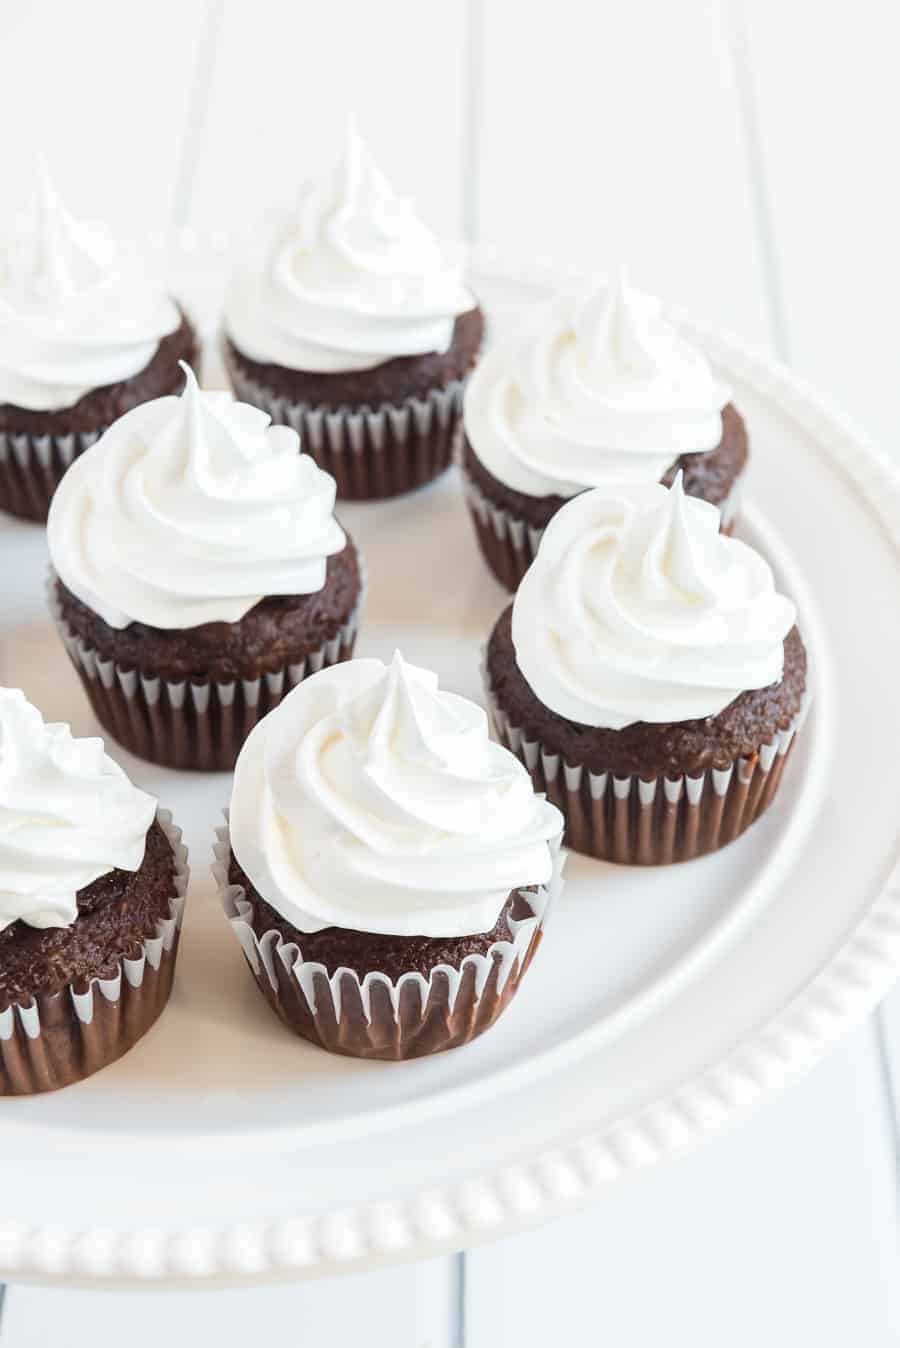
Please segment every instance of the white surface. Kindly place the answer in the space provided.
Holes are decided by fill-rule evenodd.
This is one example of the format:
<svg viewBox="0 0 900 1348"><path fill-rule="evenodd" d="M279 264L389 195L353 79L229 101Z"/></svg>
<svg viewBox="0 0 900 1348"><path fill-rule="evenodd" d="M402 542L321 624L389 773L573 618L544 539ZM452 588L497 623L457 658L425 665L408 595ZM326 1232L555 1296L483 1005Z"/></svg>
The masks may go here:
<svg viewBox="0 0 900 1348"><path fill-rule="evenodd" d="M589 1211L477 1251L468 1261L466 1348L518 1348L523 1344L607 1343L618 1348L649 1348L658 1344L788 1348L792 1345L852 1345L888 1348L900 1339L900 1288L896 1280L894 1174L886 1118L879 1106L880 1066L869 1035L860 1030L837 1049L802 1084L766 1106L752 1123L670 1167L636 1176ZM541 1289L536 1295L521 1295L522 1287Z"/></svg>
<svg viewBox="0 0 900 1348"><path fill-rule="evenodd" d="M746 58L754 88L767 209L769 213L786 350L779 352L839 396L842 404L893 449L900 438L900 386L896 377L896 318L900 308L900 269L896 262L896 243L900 230L900 183L889 167L896 153L896 131L900 109L892 56L900 45L900 7L882 0L861 0L851 8L808 0L748 0L746 25Z"/></svg>
<svg viewBox="0 0 900 1348"><path fill-rule="evenodd" d="M51 1097L5 1101L0 1112L0 1143L10 1166L0 1244L0 1268L18 1274L81 1279L302 1276L422 1255L506 1231L579 1202L627 1172L702 1141L813 1060L885 990L900 958L900 901L886 884L897 855L900 764L886 769L875 794L861 788L878 739L900 739L900 711L890 693L900 634L869 619L896 591L900 561L875 506L889 519L900 481L783 371L712 332L691 329L710 348L748 418L755 446L751 482L772 523L747 508L745 533L763 547L798 606L814 672L815 701L775 808L732 848L687 866L652 871L620 869L576 857L539 957L511 1011L491 1033L462 1052L392 1067L332 1057L298 1042L275 1024L246 973L212 896L205 861L229 779L174 774L119 755L137 782L156 792L183 827L195 866L174 1003L153 1032L124 1060L76 1089ZM358 650L387 656L398 643L411 660L437 669L446 687L478 697L479 648L505 598L485 573L470 537L458 482L454 476L415 497L341 513L369 561L370 593ZM63 666L42 602L43 536L34 528L5 523L7 564L31 583L4 616L2 681L20 685L45 714L88 732L92 719L73 674ZM540 270L512 282L475 268L478 288L500 331L552 278ZM883 681L860 684L855 656L864 638ZM818 522L836 512L847 525L840 554ZM836 822L854 832L859 850L849 855ZM449 555L455 562L452 586L436 581ZM137 1148L146 1179L132 1177ZM421 576L430 577L424 614Z"/></svg>
<svg viewBox="0 0 900 1348"><path fill-rule="evenodd" d="M777 0L643 0L626 7L471 0L451 10L433 0L380 7L377 21L362 0L336 0L316 10L313 34L307 6L260 8L235 0L124 7L111 0L66 7L58 0L0 9L0 50L4 59L4 165L23 186L30 144L60 145L65 191L85 182L101 210L137 231L175 216L226 229L253 217L259 192L290 191L307 155L322 153L342 98L391 139L389 168L407 181L433 222L449 211L484 233L604 265L622 256L647 283L755 339L786 331L779 353L830 389L895 449L900 425L895 353L897 176L892 170L899 105L892 70L898 12L893 0L869 0L853 7ZM653 1172L638 1212L645 1226L673 1232L675 1244L632 1244L634 1282L624 1261L616 1272L641 1300L640 1339L620 1325L625 1346L689 1337L700 1348L718 1348L747 1314L748 1301L772 1311L766 1337L776 1341L782 1318L802 1327L815 1297L817 1343L888 1342L897 1337L890 1302L897 1250L882 1214L895 1195L890 1138L872 1123L891 1102L868 1069L875 1040L871 1027L848 1043L839 1072L826 1065L759 1117L692 1160L684 1189L664 1182L668 1172ZM572 1284L563 1274L593 1231L602 1250L615 1238L601 1208L552 1226L539 1268L540 1296L552 1307ZM749 1155L760 1223L736 1249L720 1324L698 1314L698 1278L707 1267L720 1270L741 1216L720 1205L720 1191L737 1193ZM467 1257L470 1285L487 1258L495 1279L508 1258L503 1300L532 1306L517 1277L522 1245L511 1241ZM788 1200L794 1164L802 1162L807 1137L816 1137L825 1155L815 1184ZM335 1316L349 1328L356 1298L378 1305L375 1284L394 1270L345 1287L333 1298ZM215 1324L219 1297L195 1294L195 1325ZM789 1270L800 1263L822 1272L818 1286L779 1275L777 1252ZM687 1281L683 1295L656 1296L674 1262ZM104 1293L57 1293L94 1310L105 1321ZM822 1250L823 1229L840 1233L829 1259L804 1260L804 1250ZM900 1068L900 992L887 1003ZM333 56L349 48L354 78L342 81ZM798 1122L787 1143L779 1130L789 1100ZM9 1314L3 1338L15 1348L23 1322ZM525 1346L542 1341L508 1310ZM468 1323L472 1336L488 1310L480 1297ZM791 1242L772 1240L785 1209ZM734 19L744 15L747 41L733 42ZM774 236L774 268L763 246L767 223ZM593 1296L589 1308L601 1334L604 1309ZM617 1222L629 1212L625 1189L616 1200ZM846 1308L859 1306L859 1335ZM250 1293L255 1308L274 1293Z"/></svg>
<svg viewBox="0 0 900 1348"><path fill-rule="evenodd" d="M211 1295L194 1292L81 1291L21 1286L9 1288L3 1314L1 1343L17 1348L85 1348L93 1342L105 1346L124 1339L126 1324L128 1348L155 1348L171 1339L180 1348L214 1344L216 1348L245 1348L261 1341L282 1344L287 1348L314 1348L327 1343L343 1348L357 1342L369 1348L459 1348L455 1335L459 1296L459 1260L443 1257L417 1265L359 1274L350 1287L341 1279L308 1285L246 1290L225 1289Z"/></svg>
<svg viewBox="0 0 900 1348"><path fill-rule="evenodd" d="M205 0L154 0L154 5L123 5L114 0L81 0L74 6L59 0L35 0L32 4L0 6L0 54L4 70L0 90L0 123L7 129L3 137L3 166L7 177L2 196L3 213L29 204L27 194L33 191L33 154L37 148L45 152L57 187L76 217L95 213L123 234L143 237L152 231L165 231L180 214L185 187L178 169L190 133L192 92L207 36ZM132 189L121 191L125 166Z"/></svg>
<svg viewBox="0 0 900 1348"><path fill-rule="evenodd" d="M718 5L699 0L674 4L637 0L627 4L585 5L582 0L556 0L552 7L515 0L487 0L483 3L482 132L477 141L477 236L489 240L515 240L518 249L550 253L604 270L623 261L635 285L679 301L758 342L770 338L762 260L754 223L738 107L733 95L733 70Z"/></svg>

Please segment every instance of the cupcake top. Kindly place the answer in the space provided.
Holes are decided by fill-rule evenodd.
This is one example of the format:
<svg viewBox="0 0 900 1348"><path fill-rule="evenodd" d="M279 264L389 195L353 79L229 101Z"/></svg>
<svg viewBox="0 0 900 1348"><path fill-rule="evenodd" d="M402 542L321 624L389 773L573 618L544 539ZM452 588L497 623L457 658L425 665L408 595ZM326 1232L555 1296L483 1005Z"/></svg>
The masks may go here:
<svg viewBox="0 0 900 1348"><path fill-rule="evenodd" d="M439 689L436 675L405 663L397 653L389 667L375 659L359 659L326 669L303 681L250 733L236 766L230 816L231 843L236 859L258 892L294 926L309 933L330 926L379 934L457 937L491 931L513 889L548 882L552 868L550 842L561 833L562 819L556 808L534 792L526 770L511 753L490 740L485 711L465 699Z"/></svg>
<svg viewBox="0 0 900 1348"><path fill-rule="evenodd" d="M542 309L525 335L490 351L475 370L465 393L464 415L467 438L479 460L495 478L513 490L534 496L572 496L585 489L621 484L658 482L681 453L713 450L722 437L722 410L730 396L715 378L706 359L662 317L660 302L628 287L621 272L611 280L598 281L588 292L565 290Z"/></svg>
<svg viewBox="0 0 900 1348"><path fill-rule="evenodd" d="M0 403L34 411L55 411L71 407L88 392L132 377L148 366L161 340L179 327L182 314L160 285L148 278L141 263L99 229L73 220L51 185L46 169L41 165L35 218L0 250Z"/></svg>
<svg viewBox="0 0 900 1348"><path fill-rule="evenodd" d="M69 926L77 916L76 892L115 868L134 872L142 865L148 831L155 817L156 801L132 785L122 769L107 756L99 738L75 739L65 724L47 724L19 690L0 688L0 930L19 920L35 928Z"/></svg>
<svg viewBox="0 0 900 1348"><path fill-rule="evenodd" d="M225 394L201 392L189 367L185 365L185 393L145 402L120 418L67 472L53 498L48 523L48 545L53 566L64 585L115 629L135 621L168 631L213 622L236 623L264 597L315 593L325 585L327 558L343 550L347 538L334 518L335 482L299 451L299 437L291 428L272 425L268 415Z"/></svg>
<svg viewBox="0 0 900 1348"><path fill-rule="evenodd" d="M304 186L295 210L260 257L254 258L236 279L226 307L225 330L242 354L251 359L305 372L346 372L372 368L394 357L445 351L450 348L456 316L475 307L475 300L463 283L463 253L440 243L417 217L411 203L395 194L352 125L335 171Z"/></svg>
<svg viewBox="0 0 900 1348"><path fill-rule="evenodd" d="M783 640L795 622L794 604L776 592L770 567L751 547L719 533L719 511L708 503L684 495L680 472L670 490L655 484L581 494L553 517L513 603L512 634L517 664L536 696L552 711L572 722L617 730L637 722L672 723L717 715L742 692L777 684L783 673Z"/></svg>

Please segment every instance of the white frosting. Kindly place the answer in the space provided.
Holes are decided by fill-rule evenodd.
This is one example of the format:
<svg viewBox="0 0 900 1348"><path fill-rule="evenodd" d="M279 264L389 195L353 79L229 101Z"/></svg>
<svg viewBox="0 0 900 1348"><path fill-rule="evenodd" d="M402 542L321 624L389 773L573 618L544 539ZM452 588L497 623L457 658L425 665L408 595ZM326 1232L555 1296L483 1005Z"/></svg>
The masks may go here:
<svg viewBox="0 0 900 1348"><path fill-rule="evenodd" d="M48 521L48 544L54 569L68 588L113 627L122 628L134 620L162 629L182 629L210 622L237 622L265 596L314 593L324 586L328 556L342 551L347 539L334 517L335 481L299 450L299 437L291 428L271 425L268 415L223 393L202 393L187 365L183 397L165 397L143 404L125 415L70 467L54 496Z"/></svg>
<svg viewBox="0 0 900 1348"><path fill-rule="evenodd" d="M618 730L635 722L669 723L717 715L743 691L777 684L783 673L783 640L795 621L795 605L775 592L771 568L751 547L719 534L719 512L709 503L684 496L680 472L670 490L658 485L586 493L567 503L552 519L514 601L512 631L517 663L541 703L569 721Z"/></svg>
<svg viewBox="0 0 900 1348"><path fill-rule="evenodd" d="M491 930L514 888L548 882L552 867L549 841L560 834L563 820L556 808L534 793L527 771L510 752L490 740L485 712L467 699L439 690L436 675L406 664L396 654L391 665L367 658L328 668L304 681L252 731L236 765L230 816L231 841L236 858L259 893L296 927L309 933L331 925L374 933L436 937L475 934Z"/></svg>
<svg viewBox="0 0 900 1348"><path fill-rule="evenodd" d="M20 691L0 688L0 930L19 919L36 928L69 926L77 916L76 892L115 868L134 872L142 865L148 831L155 817L156 800L131 784L124 772L105 753L101 739L74 739L67 725L46 723Z"/></svg>
<svg viewBox="0 0 900 1348"><path fill-rule="evenodd" d="M620 484L658 482L681 453L707 451L718 446L722 433L721 411L728 400L728 391L717 382L705 357L682 338L662 316L659 302L628 287L621 273L610 282L597 283L588 293L565 291L543 309L526 335L488 352L466 386L464 418L467 436L480 461L494 477L511 489L535 496L572 496L585 489Z"/></svg>
<svg viewBox="0 0 900 1348"><path fill-rule="evenodd" d="M455 319L476 304L463 282L463 254L440 243L417 217L411 203L395 195L353 127L349 128L342 157L332 175L306 185L291 219L278 231L274 243L238 275L227 302L225 329L240 351L251 359L306 372L344 372L374 367L394 357L446 351L450 347Z"/></svg>
<svg viewBox="0 0 900 1348"><path fill-rule="evenodd" d="M150 363L162 338L174 331L182 321L178 308L160 285L147 277L144 267L97 228L74 221L58 198L44 170L40 173L36 215L25 234L10 240L0 254L0 402L35 411L52 411L70 407L89 391L135 376Z"/></svg>

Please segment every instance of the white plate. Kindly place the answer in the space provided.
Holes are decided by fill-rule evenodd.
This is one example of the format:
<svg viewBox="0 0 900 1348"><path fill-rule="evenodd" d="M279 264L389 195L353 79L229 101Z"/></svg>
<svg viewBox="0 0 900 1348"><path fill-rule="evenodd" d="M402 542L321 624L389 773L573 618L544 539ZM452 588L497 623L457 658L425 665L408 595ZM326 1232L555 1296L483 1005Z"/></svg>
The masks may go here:
<svg viewBox="0 0 900 1348"><path fill-rule="evenodd" d="M0 1276L92 1281L296 1278L426 1255L506 1232L587 1199L621 1175L702 1141L816 1059L888 989L900 963L900 892L894 872L900 820L898 558L900 483L889 463L818 396L769 359L678 314L717 360L750 424L754 456L742 534L765 551L797 604L814 668L815 702L774 808L750 833L720 854L669 870L627 870L571 856L566 889L534 966L507 1014L491 1032L464 1050L409 1064L366 1063L330 1056L290 1036L264 1006L217 906L208 869L214 828L229 794L229 777L178 775L119 755L134 779L158 794L185 830L194 870L177 981L170 1007L158 1025L125 1059L87 1082L52 1096L0 1101ZM359 652L387 656L397 644L409 659L437 669L447 688L478 698L480 647L505 600L478 556L454 474L435 487L393 503L345 508L341 515L368 556L372 587ZM45 547L41 529L0 522L4 585L0 682L21 685L47 716L90 734L96 726L44 612ZM508 273L481 257L476 284L498 327L514 321L551 279L548 269Z"/></svg>

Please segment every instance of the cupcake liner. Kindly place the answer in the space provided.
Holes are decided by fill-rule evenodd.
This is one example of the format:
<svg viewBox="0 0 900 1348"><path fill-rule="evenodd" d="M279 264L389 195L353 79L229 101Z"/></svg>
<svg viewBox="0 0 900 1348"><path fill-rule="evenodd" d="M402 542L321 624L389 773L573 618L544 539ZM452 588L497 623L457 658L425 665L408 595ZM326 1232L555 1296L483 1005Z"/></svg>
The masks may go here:
<svg viewBox="0 0 900 1348"><path fill-rule="evenodd" d="M322 408L277 397L242 371L224 348L223 357L236 396L268 413L276 424L288 425L300 434L302 449L336 480L338 498L345 500L383 499L405 493L432 481L450 466L461 425L464 380L458 380L443 388L432 389L425 398L411 397L396 405L384 404L375 408Z"/></svg>
<svg viewBox="0 0 900 1348"><path fill-rule="evenodd" d="M102 427L90 432L73 432L61 435L0 432L0 510L39 523L46 521L51 499L61 479L75 458L97 441L106 428Z"/></svg>
<svg viewBox="0 0 900 1348"><path fill-rule="evenodd" d="M59 1089L95 1073L125 1054L158 1018L167 1003L173 979L188 878L187 851L181 841L181 830L174 826L170 812L160 809L156 817L173 849L175 860L175 892L169 900L169 917L158 922L155 935L144 940L137 955L121 959L116 974L110 979L95 978L84 988L72 983L52 994L41 994L28 1005L14 1004L0 1011L0 1095L28 1095Z"/></svg>
<svg viewBox="0 0 900 1348"><path fill-rule="evenodd" d="M141 674L138 670L101 657L64 621L56 594L55 577L51 572L48 594L51 612L68 654L80 678L99 723L123 747L140 758L171 768L200 771L231 771L242 746L253 727L307 676L351 658L367 587L364 564L360 555L360 592L353 611L336 636L295 663L290 663L252 678L222 681L192 679L172 680Z"/></svg>
<svg viewBox="0 0 900 1348"><path fill-rule="evenodd" d="M349 1056L390 1060L410 1059L465 1044L490 1027L511 1000L538 947L548 911L561 889L564 854L557 839L551 881L534 891L521 891L531 910L530 917L510 921L513 940L494 942L484 954L468 954L457 969L447 965L436 965L427 979L418 972L405 973L395 981L383 972L371 971L361 979L355 971L341 967L330 975L323 964L304 960L298 944L285 942L277 930L268 930L260 939L252 928L252 906L243 887L228 882L231 847L227 822L217 830L213 870L223 908L257 984L272 1009L295 1033L327 1050Z"/></svg>
<svg viewBox="0 0 900 1348"><path fill-rule="evenodd" d="M516 590L536 555L544 530L529 524L489 498L462 465L465 496L482 553L491 571L500 583L512 593ZM730 535L736 526L742 491L742 478L738 477L721 508L721 532Z"/></svg>
<svg viewBox="0 0 900 1348"><path fill-rule="evenodd" d="M710 770L698 776L644 778L638 775L617 776L610 772L593 772L583 764L563 762L561 754L515 728L486 679L487 705L497 739L524 763L536 788L561 809L566 821L565 846L581 853L620 864L659 865L690 860L723 847L744 832L767 808L777 792L787 761L808 710L808 700L787 729L779 732L753 755L735 759L727 768Z"/></svg>

